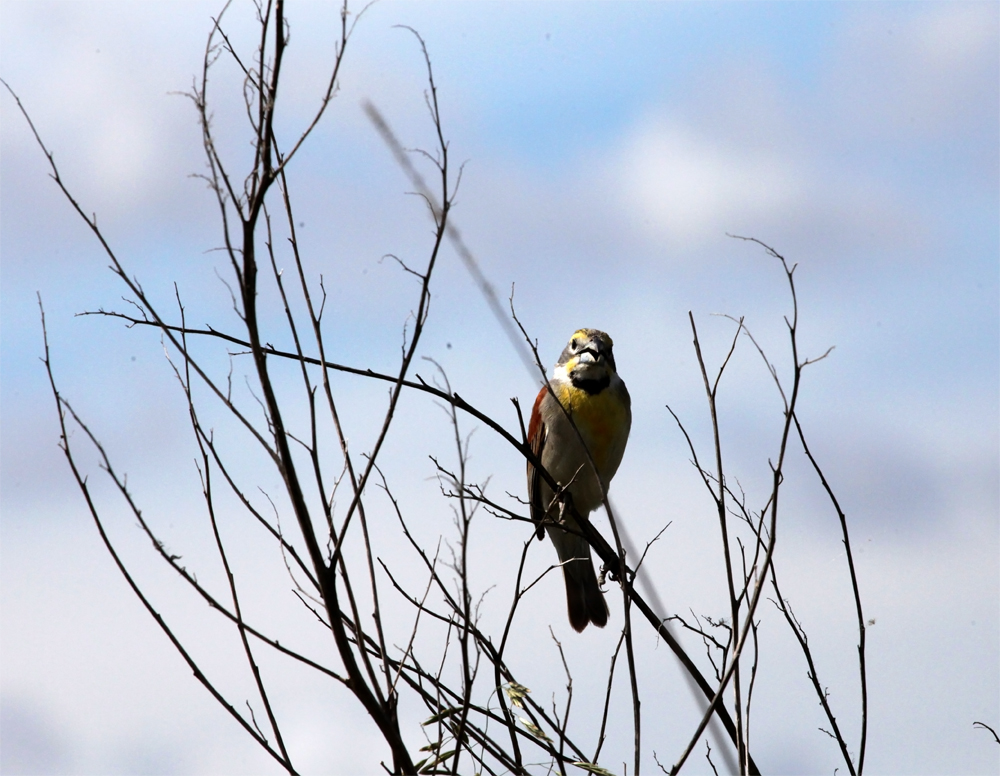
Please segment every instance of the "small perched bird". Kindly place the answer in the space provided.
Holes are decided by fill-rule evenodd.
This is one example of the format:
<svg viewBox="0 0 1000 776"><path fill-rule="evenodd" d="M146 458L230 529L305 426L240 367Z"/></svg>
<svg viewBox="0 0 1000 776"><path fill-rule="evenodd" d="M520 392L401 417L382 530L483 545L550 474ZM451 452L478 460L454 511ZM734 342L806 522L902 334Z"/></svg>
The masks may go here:
<svg viewBox="0 0 1000 776"><path fill-rule="evenodd" d="M552 378L537 396L530 420L528 438L531 449L554 480L570 494L573 506L581 516L586 516L603 503L601 483L605 490L618 468L626 446L631 424L630 395L616 371L612 338L601 330L584 328L574 333L555 366ZM591 622L601 628L607 623L608 609L597 581L589 543L581 535L564 530L559 523L578 531L577 523L568 509L563 509L539 471L529 462L527 466L528 494L532 520L539 524L539 539L543 519L547 516L546 530L557 551L564 572L569 620L574 629L580 633ZM596 466L600 482L580 441L581 436ZM567 417L567 412L573 420L579 435Z"/></svg>

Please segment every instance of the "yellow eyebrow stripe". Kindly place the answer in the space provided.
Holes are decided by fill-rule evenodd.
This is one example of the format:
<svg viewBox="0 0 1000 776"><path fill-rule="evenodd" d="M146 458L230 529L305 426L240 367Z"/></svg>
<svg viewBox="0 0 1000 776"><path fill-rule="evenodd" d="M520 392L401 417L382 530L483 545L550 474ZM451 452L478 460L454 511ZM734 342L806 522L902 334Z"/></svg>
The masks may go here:
<svg viewBox="0 0 1000 776"><path fill-rule="evenodd" d="M577 338L586 340L590 340L591 336L589 332L596 331L592 329L587 329L579 329L573 333L570 340ZM606 340L608 346L613 347L613 341L609 334L603 333L603 336Z"/></svg>

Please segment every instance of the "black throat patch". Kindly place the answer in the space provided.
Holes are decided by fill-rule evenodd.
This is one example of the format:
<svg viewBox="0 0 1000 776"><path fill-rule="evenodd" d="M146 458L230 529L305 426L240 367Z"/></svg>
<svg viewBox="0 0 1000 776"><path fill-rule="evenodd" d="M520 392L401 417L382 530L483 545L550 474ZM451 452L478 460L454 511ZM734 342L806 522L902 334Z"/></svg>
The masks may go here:
<svg viewBox="0 0 1000 776"><path fill-rule="evenodd" d="M584 379L571 374L570 379L573 387L583 390L590 395L594 395L598 394L608 387L610 383L610 375L606 375L597 379Z"/></svg>

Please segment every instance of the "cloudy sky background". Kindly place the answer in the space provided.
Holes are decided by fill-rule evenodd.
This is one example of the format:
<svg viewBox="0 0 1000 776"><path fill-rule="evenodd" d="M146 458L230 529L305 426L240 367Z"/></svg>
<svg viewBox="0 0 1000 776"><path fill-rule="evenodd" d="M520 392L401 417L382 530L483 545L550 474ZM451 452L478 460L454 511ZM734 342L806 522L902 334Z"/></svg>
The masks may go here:
<svg viewBox="0 0 1000 776"><path fill-rule="evenodd" d="M350 44L337 100L292 171L301 240L313 276L323 273L330 293L327 333L338 361L391 371L416 286L384 253L418 263L429 247L429 222L359 106L367 98L379 105L407 146L432 147L420 50L398 23L421 31L433 59L453 161L467 161L454 217L489 278L504 293L514 282L518 311L550 362L579 325L607 329L634 402L633 438L611 493L633 539L641 545L671 522L647 560L651 580L670 611L724 614L717 525L665 403L681 415L706 458L710 432L686 314L694 312L710 362L722 358L732 327L711 313L743 314L785 376L789 367L782 320L790 305L780 268L757 247L727 238L726 232L757 236L797 263L802 352L833 355L807 371L800 417L849 517L869 630L869 769L873 773L995 773L1000 749L972 721L1000 725L998 529L998 138L998 7L995 3L381 4L369 9ZM123 304L98 246L61 197L11 98L2 104L2 385L1 727L3 772L185 773L270 772L277 770L199 686L113 568L56 445L58 425L44 377L36 291L46 306L55 368L65 394L89 420L169 544L206 583L222 585L199 496L185 409L156 335L73 313ZM224 286L215 211L197 174L204 170L194 110L181 95L197 71L215 4L3 3L0 74L22 97L73 191L153 297L168 305L177 279L192 319L235 327ZM777 563L786 591L812 637L840 724L857 741L853 613L835 516L793 448ZM515 429L509 396L528 404L536 389L451 250L443 254L421 355L440 361L458 393ZM769 773L831 772L839 759L804 679L807 667L767 603L753 737L756 760ZM373 772L386 754L375 731L341 689L263 656L299 767L305 772ZM543 698L564 684L547 626L551 623L573 665L578 710L600 698L615 628L573 635L565 621L560 580L550 576L527 606L512 659ZM153 597L237 703L252 695L235 639L157 563L133 522L107 500L115 538ZM762 501L780 427L780 403L759 358L744 341L723 384L722 417L728 462L754 501ZM408 395L384 455L387 474L428 543L454 534L426 455L452 456L443 415L430 401ZM295 602L274 551L232 513L228 528L246 593L276 632L320 657L332 649ZM316 105L335 32L337 8L314 3L289 6L292 41L281 99L286 134L302 124ZM646 743L665 760L685 744L696 711L669 653L643 632L639 645ZM486 623L501 615L525 528L483 519L473 540L479 589L499 585L483 609ZM355 453L371 447L386 394L365 382L335 380ZM523 464L480 428L472 438L472 468L497 497L523 489ZM220 70L214 112L234 164L246 153L238 82ZM249 486L279 491L273 472L240 457ZM617 772L628 755L628 714L606 763ZM405 572L413 560L386 536L383 556ZM216 426L234 456L242 456L240 439L220 416ZM248 8L231 10L234 35L251 33ZM82 453L100 495L108 496L91 452ZM528 561L539 572L552 560L538 543ZM699 756L690 772L710 770Z"/></svg>

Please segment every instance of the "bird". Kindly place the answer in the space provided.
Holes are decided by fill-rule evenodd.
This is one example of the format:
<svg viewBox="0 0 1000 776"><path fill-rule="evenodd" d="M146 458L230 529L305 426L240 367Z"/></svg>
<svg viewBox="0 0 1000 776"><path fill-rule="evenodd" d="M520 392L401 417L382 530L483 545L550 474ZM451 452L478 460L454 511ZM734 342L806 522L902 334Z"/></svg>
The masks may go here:
<svg viewBox="0 0 1000 776"><path fill-rule="evenodd" d="M612 337L598 329L582 328L574 332L555 365L552 377L536 396L529 424L528 440L531 451L559 486L569 494L573 507L583 517L603 504L603 494L619 467L626 447L631 425L631 403L628 390L616 370ZM531 516L541 539L543 525L555 547L564 573L569 622L580 633L591 623L604 628L609 612L596 577L589 542L581 535L571 509L562 507L538 469L529 460L527 464L528 498Z"/></svg>

